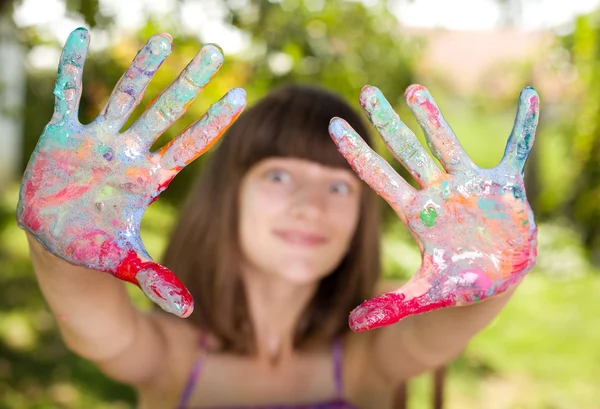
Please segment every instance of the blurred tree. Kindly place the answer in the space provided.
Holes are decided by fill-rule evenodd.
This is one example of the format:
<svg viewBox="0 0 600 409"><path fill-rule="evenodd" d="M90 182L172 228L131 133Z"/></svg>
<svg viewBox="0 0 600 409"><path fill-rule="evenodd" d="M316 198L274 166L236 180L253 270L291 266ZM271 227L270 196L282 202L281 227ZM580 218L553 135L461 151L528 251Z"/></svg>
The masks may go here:
<svg viewBox="0 0 600 409"><path fill-rule="evenodd" d="M593 260L600 265L600 203L600 9L593 13L577 18L572 34L563 37L563 44L572 56L572 61L576 68L582 85L580 94L579 105L575 110L570 134L575 178L569 198L567 212L568 216L577 222L582 231L586 246L590 250Z"/></svg>
<svg viewBox="0 0 600 409"><path fill-rule="evenodd" d="M386 93L393 103L401 99L405 89L413 80L413 63L416 51L415 43L403 33L396 18L389 13L385 2L381 1L369 6L357 1L283 0L277 2L250 0L242 7L236 6L239 2L229 0L224 2L229 8L231 24L251 35L253 57L251 64L252 87L262 95L274 86L291 81L316 83L333 89L356 102L360 88L368 83L378 86Z"/></svg>
<svg viewBox="0 0 600 409"><path fill-rule="evenodd" d="M92 28L96 27L105 28L113 23L112 17L103 13L100 4L100 0L65 0L67 14L71 16L81 16L87 25ZM16 6L21 4L24 0L0 0L0 14L12 14L13 8Z"/></svg>

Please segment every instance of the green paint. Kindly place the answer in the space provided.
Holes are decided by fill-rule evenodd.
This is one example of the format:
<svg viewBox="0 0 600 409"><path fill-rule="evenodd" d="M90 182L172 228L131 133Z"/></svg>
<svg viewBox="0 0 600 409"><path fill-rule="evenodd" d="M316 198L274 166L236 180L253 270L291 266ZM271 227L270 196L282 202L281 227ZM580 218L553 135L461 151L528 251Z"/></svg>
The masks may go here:
<svg viewBox="0 0 600 409"><path fill-rule="evenodd" d="M420 213L420 217L423 222L427 227L431 227L435 226L436 222L437 214L436 210L432 207L430 207L423 209Z"/></svg>
<svg viewBox="0 0 600 409"><path fill-rule="evenodd" d="M100 201L110 197L114 196L114 188L108 185L104 185L99 191L96 197L96 201Z"/></svg>

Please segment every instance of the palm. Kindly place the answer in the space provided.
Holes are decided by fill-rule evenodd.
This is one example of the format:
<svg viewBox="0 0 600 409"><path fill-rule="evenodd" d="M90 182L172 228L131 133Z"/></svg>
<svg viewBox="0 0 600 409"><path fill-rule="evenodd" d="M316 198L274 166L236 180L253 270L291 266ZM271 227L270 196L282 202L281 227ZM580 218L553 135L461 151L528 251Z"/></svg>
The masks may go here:
<svg viewBox="0 0 600 409"><path fill-rule="evenodd" d="M34 220L43 220L49 229L39 229L38 237L51 246L53 252L65 256L69 261L99 270L115 272L129 249L145 254L139 238L139 229L142 213L139 209L145 209L158 193L158 187L167 175L151 156L136 152L127 156L128 162L123 162L124 148L117 142L117 136L104 131L95 125L81 126L67 122L59 125L49 125L41 136L36 152L36 156L24 178L23 206L27 209L23 219L29 227ZM73 135L68 139L69 149L62 149L64 142L59 139L64 135ZM109 248L113 251L102 251Z"/></svg>
<svg viewBox="0 0 600 409"><path fill-rule="evenodd" d="M407 316L453 305L466 305L505 291L510 285L519 281L534 265L536 256L536 229L531 210L526 200L522 172L523 166L532 144L537 119L538 97L532 89L527 89L522 93L516 122L503 161L494 169L480 169L466 155L427 91L422 86L412 86L407 92L408 103L424 130L433 153L442 163L444 170L438 168L409 129L403 124L377 89L367 86L361 94L361 102L371 120L394 154L413 175L422 189L416 190L409 185L380 157L374 153L346 123L339 119L332 122L330 131L340 150L361 177L391 205L416 239L422 251L423 265L406 285L396 292L386 294L364 303L351 313L351 324L354 330L363 330L391 324Z"/></svg>
<svg viewBox="0 0 600 409"><path fill-rule="evenodd" d="M142 215L178 172L213 143L243 109L245 98L243 90L232 90L221 100L213 105L205 116L157 152L150 152L150 147L159 135L182 114L198 93L216 72L222 63L222 56L215 46L205 46L177 79L169 86L126 132L120 132L128 117L139 102L150 79L170 51L170 38L161 35L152 37L136 57L131 66L118 83L103 112L90 125L81 125L77 118L77 106L81 91L81 74L89 40L87 31L79 29L71 34L63 51L55 90L56 100L54 116L42 134L28 165L23 180L17 214L20 226L30 232L52 253L72 263L109 273L140 286L147 295L167 311L186 317L192 310L192 299L187 290L169 270L153 262L145 250L139 234Z"/></svg>

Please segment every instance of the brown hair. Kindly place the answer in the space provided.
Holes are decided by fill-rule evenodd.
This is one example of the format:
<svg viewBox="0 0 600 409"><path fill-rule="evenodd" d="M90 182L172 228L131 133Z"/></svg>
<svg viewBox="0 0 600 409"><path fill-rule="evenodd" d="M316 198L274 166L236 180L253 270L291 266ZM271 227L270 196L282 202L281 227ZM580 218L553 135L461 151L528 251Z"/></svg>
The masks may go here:
<svg viewBox="0 0 600 409"><path fill-rule="evenodd" d="M189 289L195 300L195 310L189 319L205 331L217 337L225 351L246 354L255 351L255 340L240 271L241 252L238 237L238 194L240 182L249 168L263 159L271 157L293 157L311 160L325 165L350 169L346 160L337 150L328 133L328 124L333 116L345 118L368 143L368 133L357 113L338 96L322 89L310 86L288 85L271 93L241 115L226 133L206 164L184 207L165 254L164 263L175 272ZM294 334L294 347L300 348L312 342L328 341L348 331L347 316L351 309L372 296L380 270L378 206L374 192L366 186L362 191L359 221L348 252L335 270L321 281L316 292L303 314Z"/></svg>

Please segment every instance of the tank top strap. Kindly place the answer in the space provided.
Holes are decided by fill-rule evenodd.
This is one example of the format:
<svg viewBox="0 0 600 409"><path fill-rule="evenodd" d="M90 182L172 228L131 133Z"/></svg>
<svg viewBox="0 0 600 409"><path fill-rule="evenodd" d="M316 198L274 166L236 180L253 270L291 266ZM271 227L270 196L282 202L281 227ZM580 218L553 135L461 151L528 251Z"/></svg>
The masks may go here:
<svg viewBox="0 0 600 409"><path fill-rule="evenodd" d="M336 399L343 399L343 347L341 338L334 338L332 354L333 360L333 367L334 383L336 395Z"/></svg>
<svg viewBox="0 0 600 409"><path fill-rule="evenodd" d="M178 404L176 409L184 409L188 406L189 400L196 385L203 368L205 354L206 348L206 338L205 334L201 331L199 338L198 345L199 343L199 352L190 372L185 386L183 390Z"/></svg>

